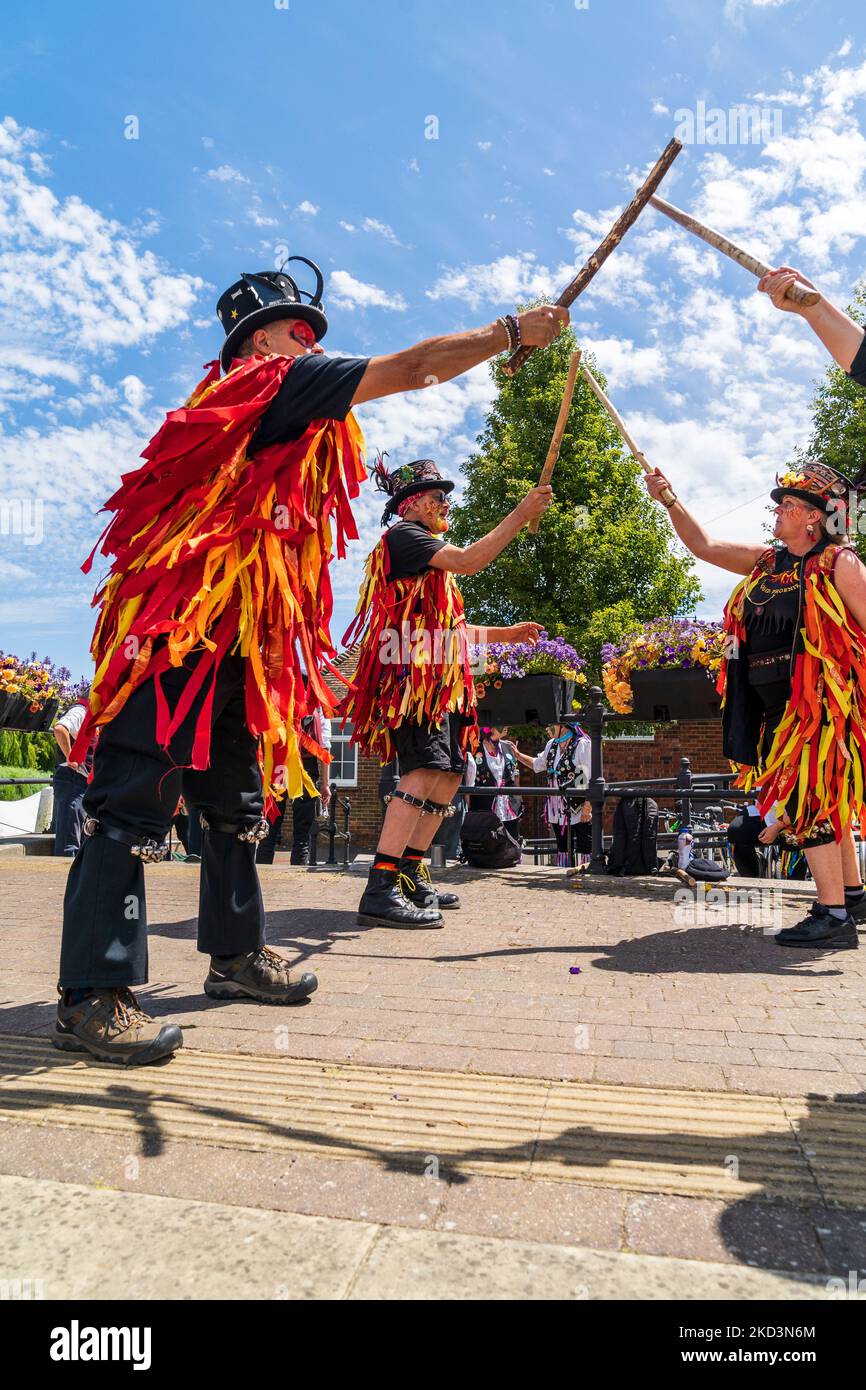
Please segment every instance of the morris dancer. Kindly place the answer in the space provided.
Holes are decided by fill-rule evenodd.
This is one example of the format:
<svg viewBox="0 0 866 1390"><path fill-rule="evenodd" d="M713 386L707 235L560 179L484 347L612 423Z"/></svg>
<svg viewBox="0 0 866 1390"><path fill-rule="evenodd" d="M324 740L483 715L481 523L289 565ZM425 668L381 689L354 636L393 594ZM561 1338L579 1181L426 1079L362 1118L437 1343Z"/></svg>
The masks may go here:
<svg viewBox="0 0 866 1390"><path fill-rule="evenodd" d="M334 535L339 556L356 533L350 503L366 474L352 405L450 379L522 341L547 346L568 320L567 310L545 306L383 357L326 359L317 344L327 330L319 270L308 260L318 287L305 301L294 280L282 271L245 274L221 296L216 310L226 336L220 356L183 408L172 412L144 453L146 464L126 477L106 507L115 514L102 539L102 552L114 557L108 579L96 595L100 611L92 649L96 663L90 710L72 755L79 762L96 727L102 730L85 802L88 836L70 871L65 900L55 1046L127 1064L154 1062L182 1045L181 1029L142 1013L131 988L147 981L147 932L143 864L166 856L165 834L180 793L204 823L197 949L211 958L204 991L211 996L289 1005L307 998L318 985L312 972L293 978L288 960L265 946L264 911L255 865L256 842L266 833L265 799L284 790L293 798L315 789L301 762L305 753L327 762L329 755L299 724L319 704L327 714L335 704L319 670L334 652L329 631L332 603L329 571Z"/></svg>
<svg viewBox="0 0 866 1390"><path fill-rule="evenodd" d="M776 505L775 548L711 539L678 499L666 503L676 533L695 557L747 577L735 589L724 612L729 651L720 674L725 755L741 766L737 785L751 791L760 782L759 814L781 820L786 843L803 849L816 885L817 900L804 920L776 935L779 946L831 949L857 948L857 923L866 923L866 905L851 824L863 814L866 736L866 569L851 547L832 541L850 483L838 471L808 460L779 478L770 495ZM669 481L657 469L645 479L650 494L658 501Z"/></svg>
<svg viewBox="0 0 866 1390"><path fill-rule="evenodd" d="M531 621L504 628L478 628L467 624L455 574L475 574L491 563L526 524L543 514L553 498L551 486L535 486L495 529L464 549L444 542L453 482L443 479L434 461L418 460L388 473L380 461L375 474L377 486L390 496L382 520L383 527L399 516L368 557L356 618L343 640L348 643L360 635L361 649L352 688L343 703L342 714L353 722L352 741L385 764L399 756L400 780L388 803L383 829L357 916L360 924L408 928L443 926L440 909L460 906L455 894L436 894L423 858L443 816L451 814L451 802L463 775L476 701L468 647L475 642L536 642L542 626Z"/></svg>
<svg viewBox="0 0 866 1390"><path fill-rule="evenodd" d="M817 304L807 307L786 297L787 291L796 280L813 289L817 288L801 273L788 266L783 266L760 279L758 289L768 294L776 309L798 314L806 321L843 370L858 384L866 387L866 340L864 328L822 295Z"/></svg>

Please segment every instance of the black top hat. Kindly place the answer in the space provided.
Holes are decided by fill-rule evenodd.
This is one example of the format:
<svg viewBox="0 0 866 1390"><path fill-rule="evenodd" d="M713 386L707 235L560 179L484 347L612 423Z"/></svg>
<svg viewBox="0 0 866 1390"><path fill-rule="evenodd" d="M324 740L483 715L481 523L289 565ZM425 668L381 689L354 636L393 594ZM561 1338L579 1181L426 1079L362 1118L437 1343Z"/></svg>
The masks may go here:
<svg viewBox="0 0 866 1390"><path fill-rule="evenodd" d="M429 459L416 460L390 471L386 469L384 464L387 454L380 454L373 471L375 485L379 490L388 494L389 500L383 515L382 524L387 525L400 503L416 494L436 488L445 493L452 491L455 485L453 481L443 479L435 462Z"/></svg>
<svg viewBox="0 0 866 1390"><path fill-rule="evenodd" d="M321 271L313 262L302 256L293 256L283 262L283 266L293 261L301 261L315 272L317 283L314 293L299 290L297 282L283 270L243 273L238 281L227 289L217 302L216 312L227 335L220 354L221 367L227 372L236 348L255 330L277 319L290 317L305 320L313 329L318 342L324 337L329 325L321 302L324 283Z"/></svg>
<svg viewBox="0 0 866 1390"><path fill-rule="evenodd" d="M833 467L807 458L780 475L776 476L777 485L770 494L773 501L780 502L784 496L793 496L828 514L836 512L844 503L848 490L853 485L851 480Z"/></svg>

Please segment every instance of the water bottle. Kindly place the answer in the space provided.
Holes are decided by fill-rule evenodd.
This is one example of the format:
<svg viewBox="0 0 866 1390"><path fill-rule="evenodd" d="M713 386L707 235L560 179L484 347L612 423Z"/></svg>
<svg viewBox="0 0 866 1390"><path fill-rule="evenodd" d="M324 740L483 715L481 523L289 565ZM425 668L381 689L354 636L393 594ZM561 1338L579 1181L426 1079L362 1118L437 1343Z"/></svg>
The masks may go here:
<svg viewBox="0 0 866 1390"><path fill-rule="evenodd" d="M682 869L686 868L691 858L691 848L693 841L693 836L689 827L684 827L678 836L677 844L678 848L678 867Z"/></svg>

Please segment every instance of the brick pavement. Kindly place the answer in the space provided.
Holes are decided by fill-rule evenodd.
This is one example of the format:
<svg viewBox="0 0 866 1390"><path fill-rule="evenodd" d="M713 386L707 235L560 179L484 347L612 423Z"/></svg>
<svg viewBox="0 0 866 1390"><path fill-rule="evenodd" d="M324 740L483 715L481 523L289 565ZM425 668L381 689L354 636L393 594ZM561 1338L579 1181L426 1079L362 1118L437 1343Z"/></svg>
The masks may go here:
<svg viewBox="0 0 866 1390"><path fill-rule="evenodd" d="M452 870L446 880L461 892L464 908L445 915L445 929L412 933L359 927L354 918L360 877L275 866L262 871L270 941L319 973L321 989L306 1008L283 1010L207 1001L201 989L206 964L195 948L196 873L192 867L171 864L148 869L151 983L142 993L152 1011L182 1023L188 1045L216 1051L289 1052L291 1056L615 1083L778 1094L854 1095L866 1092L866 952L818 953L780 950L759 925L676 925L672 895L585 880L582 887L550 870L515 870L495 876ZM0 1030L41 1033L50 1027L56 976L60 910L66 865L59 861L28 859L0 863ZM781 907L779 925L797 920L803 900Z"/></svg>
<svg viewBox="0 0 866 1390"><path fill-rule="evenodd" d="M642 1130L638 1110L625 1126L605 1110L594 1122L602 1169L546 1169L540 1147L530 1171L445 1172L437 1183L385 1156L331 1158L323 1152L233 1150L220 1135L143 1131L131 1147L128 1133L94 1132L74 1119L58 1124L49 1107L0 1126L0 1171L45 1183L72 1184L442 1233L609 1252L618 1259L657 1257L686 1262L675 1278L690 1297L689 1264L741 1265L821 1277L866 1271L866 1211L856 1209L865 1137L858 1101L866 1095L864 955L782 952L754 922L684 925L674 917L676 887L569 881L556 871L520 869L490 877L456 870L445 877L463 895L464 909L447 916L444 930L408 933L357 927L354 913L362 882L357 874L311 873L278 865L262 872L270 940L319 972L321 991L304 1007L288 1010L207 1001L201 989L206 964L195 950L196 871L171 863L148 870L152 984L141 992L152 1011L181 1021L188 1050L312 1060L333 1083L335 1063L462 1073L494 1097L496 1076L622 1087L633 1087L695 1092L695 1122L712 1136L689 1154L676 1135ZM45 1034L52 1024L64 862L8 858L0 863L0 1034ZM842 1206L809 1195L809 1182L788 1199L768 1181L723 1201L712 1196L712 1172L726 1141L698 1092L720 1092L723 1108L749 1096L806 1097L782 1109L793 1116L790 1133L801 1175L813 1168L818 1192L850 1191ZM783 1123L776 1137L753 1135L764 1162L787 1152ZM171 1098L173 1066L148 1070L155 1094ZM552 1097L537 1142L561 1130ZM804 908L803 898L783 904L776 926L795 920ZM696 1161L711 1178L703 1194L693 1188ZM578 1127L556 1161L569 1164L570 1145L585 1143ZM285 1124L305 1123L287 1095ZM614 1169L623 1156L633 1167L618 1178ZM468 1141L483 1124L467 1118Z"/></svg>

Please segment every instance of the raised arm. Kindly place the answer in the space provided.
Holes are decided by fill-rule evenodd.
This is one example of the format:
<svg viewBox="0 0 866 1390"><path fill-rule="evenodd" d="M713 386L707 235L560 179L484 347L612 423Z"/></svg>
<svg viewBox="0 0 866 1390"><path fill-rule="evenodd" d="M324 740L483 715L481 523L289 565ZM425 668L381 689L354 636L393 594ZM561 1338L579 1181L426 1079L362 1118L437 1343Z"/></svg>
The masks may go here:
<svg viewBox="0 0 866 1390"><path fill-rule="evenodd" d="M510 345L509 332L499 320L484 327L450 335L432 338L392 355L371 358L353 397L352 405L398 393L420 389L453 379L482 362L505 351ZM557 337L569 320L568 309L554 305L545 305L528 310L519 316L521 343L545 348Z"/></svg>
<svg viewBox="0 0 866 1390"><path fill-rule="evenodd" d="M759 283L758 289L767 293L777 309L798 314L803 317L840 366L848 373L864 339L864 329L822 295L817 304L810 306L801 305L785 297L787 289L797 280L815 290L813 283L792 267L783 266L763 277Z"/></svg>
<svg viewBox="0 0 866 1390"><path fill-rule="evenodd" d="M674 530L687 549L697 558L738 574L749 574L767 549L767 545L738 544L715 539L709 536L694 516L677 499L669 506L662 502L667 508ZM661 503L661 494L670 484L658 468L643 479L651 496Z"/></svg>
<svg viewBox="0 0 866 1390"><path fill-rule="evenodd" d="M475 542L463 548L447 543L434 554L429 563L433 567L464 575L474 575L491 563L502 551L524 526L536 517L540 517L552 501L553 493L550 484L532 488L518 504L495 528Z"/></svg>

